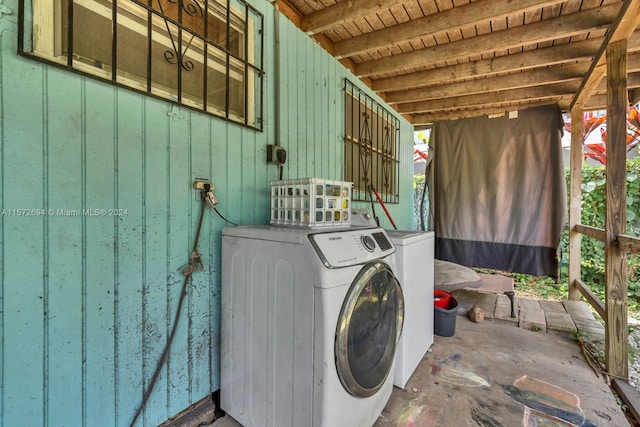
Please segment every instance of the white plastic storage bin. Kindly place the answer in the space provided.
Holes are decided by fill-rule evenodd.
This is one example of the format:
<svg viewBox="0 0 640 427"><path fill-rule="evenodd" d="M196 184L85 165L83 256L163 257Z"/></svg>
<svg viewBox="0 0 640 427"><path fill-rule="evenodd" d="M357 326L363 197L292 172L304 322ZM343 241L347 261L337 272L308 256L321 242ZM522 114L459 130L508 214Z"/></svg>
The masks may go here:
<svg viewBox="0 0 640 427"><path fill-rule="evenodd" d="M271 181L271 224L306 227L350 226L351 222L351 202L353 182L327 180L318 178L301 178L295 179L275 181Z"/></svg>

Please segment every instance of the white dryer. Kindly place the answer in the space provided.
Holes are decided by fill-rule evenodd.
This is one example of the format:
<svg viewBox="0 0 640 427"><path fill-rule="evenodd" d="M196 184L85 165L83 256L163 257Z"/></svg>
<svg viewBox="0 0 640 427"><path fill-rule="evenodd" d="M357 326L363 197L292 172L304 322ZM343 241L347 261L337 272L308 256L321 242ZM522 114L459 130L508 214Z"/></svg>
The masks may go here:
<svg viewBox="0 0 640 427"><path fill-rule="evenodd" d="M434 232L406 231L387 230L388 235L396 248L396 273L402 287L405 300L405 314L403 331L398 346L394 370L394 385L401 388L405 388L406 384L433 342L434 338L434 305L433 301L434 289Z"/></svg>
<svg viewBox="0 0 640 427"><path fill-rule="evenodd" d="M394 273L395 249L384 230L379 228L363 229L301 229L280 227L256 226L223 229L222 272L221 408L245 426L314 426L372 426L391 395L395 352L403 324L404 302L401 289Z"/></svg>

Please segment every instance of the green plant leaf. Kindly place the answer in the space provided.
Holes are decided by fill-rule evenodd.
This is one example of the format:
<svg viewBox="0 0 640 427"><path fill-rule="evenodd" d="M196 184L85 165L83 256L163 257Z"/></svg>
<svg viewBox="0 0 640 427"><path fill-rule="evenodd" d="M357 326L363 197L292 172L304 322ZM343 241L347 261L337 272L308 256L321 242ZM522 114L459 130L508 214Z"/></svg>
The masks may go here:
<svg viewBox="0 0 640 427"><path fill-rule="evenodd" d="M596 182L592 181L582 185L582 188L584 192L591 193L596 187Z"/></svg>

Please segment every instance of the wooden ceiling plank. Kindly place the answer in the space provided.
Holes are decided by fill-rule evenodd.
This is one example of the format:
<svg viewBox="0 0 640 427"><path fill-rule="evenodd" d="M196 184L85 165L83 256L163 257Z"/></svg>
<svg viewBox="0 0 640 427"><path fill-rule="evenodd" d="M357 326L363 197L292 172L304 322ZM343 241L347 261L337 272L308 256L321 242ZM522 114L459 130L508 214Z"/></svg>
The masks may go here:
<svg viewBox="0 0 640 427"><path fill-rule="evenodd" d="M602 4L602 0L582 0L580 7L581 10L585 10L585 9L598 7Z"/></svg>
<svg viewBox="0 0 640 427"><path fill-rule="evenodd" d="M422 11L423 15L428 15L433 14L438 12L438 9L434 1L435 0L418 0L418 3Z"/></svg>
<svg viewBox="0 0 640 427"><path fill-rule="evenodd" d="M534 43L585 32L598 27L610 25L618 14L621 5L617 3L596 9L542 21L532 24L446 44L435 48L412 52L390 58L359 64L356 68L356 74L360 76L369 76L418 66L442 60L463 58L475 53L489 52L498 49L507 49L529 43ZM339 45L335 43L334 48Z"/></svg>
<svg viewBox="0 0 640 427"><path fill-rule="evenodd" d="M556 5L551 5L543 8L542 13L542 20L547 19L555 17L560 15L562 4L554 4Z"/></svg>
<svg viewBox="0 0 640 427"><path fill-rule="evenodd" d="M394 6L400 5L404 2L401 0L352 0L348 1L342 1L302 17L301 20L301 29L311 35L326 31L332 28L365 16L373 14L382 9L388 9Z"/></svg>
<svg viewBox="0 0 640 427"><path fill-rule="evenodd" d="M435 2L437 6L439 12L442 12L453 8L454 6L453 1L451 0L435 0Z"/></svg>
<svg viewBox="0 0 640 427"><path fill-rule="evenodd" d="M564 0L521 0L517 1L507 0L480 0L464 6L450 9L401 24L390 26L388 28L342 41L336 45L336 57L343 57L352 56L367 50L375 49L393 42L412 39L436 34L440 32L463 26L480 24L504 17L515 11L527 11L562 2Z"/></svg>
<svg viewBox="0 0 640 427"><path fill-rule="evenodd" d="M397 5L390 8L389 9L395 20L397 24L400 24L408 22L412 19L409 15L403 4L399 5Z"/></svg>
<svg viewBox="0 0 640 427"><path fill-rule="evenodd" d="M593 60L591 68L586 75L580 88L573 100L570 107L572 109L575 107L582 108L586 103L606 73L606 49L609 43L615 42L625 39L629 39L640 23L640 0L625 0L619 13L608 32L607 36L600 49Z"/></svg>
<svg viewBox="0 0 640 427"><path fill-rule="evenodd" d="M511 102L519 102L536 100L566 96L572 96L579 85L579 81L566 83L509 90L488 93L469 95L443 99L416 102L400 104L395 107L396 111L407 114L412 113L420 113L435 112L450 109L456 109L478 107L482 107L493 104Z"/></svg>
<svg viewBox="0 0 640 427"><path fill-rule="evenodd" d="M414 19L418 19L422 17L424 17L424 15L417 1L408 1L410 2L405 2L404 7L406 9L407 13L412 20Z"/></svg>
<svg viewBox="0 0 640 427"><path fill-rule="evenodd" d="M565 15L574 13L584 9L581 9L582 3L585 0L571 0L567 2L562 4L562 6L561 15Z"/></svg>

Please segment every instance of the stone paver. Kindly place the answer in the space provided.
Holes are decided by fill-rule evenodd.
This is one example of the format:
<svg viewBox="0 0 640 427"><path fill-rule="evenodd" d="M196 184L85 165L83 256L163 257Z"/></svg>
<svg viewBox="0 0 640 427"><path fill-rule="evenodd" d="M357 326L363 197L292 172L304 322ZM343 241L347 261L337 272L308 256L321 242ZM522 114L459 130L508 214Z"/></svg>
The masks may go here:
<svg viewBox="0 0 640 427"><path fill-rule="evenodd" d="M546 331L546 321L544 313L538 300L520 298L518 301L520 309L519 312L519 319L518 326L523 329L538 331Z"/></svg>
<svg viewBox="0 0 640 427"><path fill-rule="evenodd" d="M581 301L569 300L564 300L563 304L566 310L574 319L577 318L589 319L594 320L595 318L592 312L586 303Z"/></svg>
<svg viewBox="0 0 640 427"><path fill-rule="evenodd" d="M576 325L578 334L583 335L589 340L594 341L603 341L605 338L605 332L604 328L600 322L594 319L588 319L577 317L573 317L573 320Z"/></svg>
<svg viewBox="0 0 640 427"><path fill-rule="evenodd" d="M523 329L531 330L536 331L542 331L546 332L547 331L545 314L541 309L537 310L533 310L525 311L521 309L520 314L518 326Z"/></svg>
<svg viewBox="0 0 640 427"><path fill-rule="evenodd" d="M496 307L496 302L497 296L495 293L485 292L476 292L462 289L454 292L451 294L455 297L459 304L459 314L466 315L466 313L475 303L483 310L485 318L489 320L494 318L494 314Z"/></svg>
<svg viewBox="0 0 640 427"><path fill-rule="evenodd" d="M561 301L544 300L540 300L539 303L542 309L546 312L551 312L562 313L566 314L567 312L564 307Z"/></svg>
<svg viewBox="0 0 640 427"><path fill-rule="evenodd" d="M531 299L525 298L519 298L520 311L538 311L542 310L540 305L540 301L538 300Z"/></svg>
<svg viewBox="0 0 640 427"><path fill-rule="evenodd" d="M459 315L465 316L468 310L476 303L483 310L486 320L518 326L523 329L567 335L574 333L579 333L593 341L604 340L604 327L594 316L588 305L582 301L564 301L538 300L526 298L515 298L514 305L515 318L511 318L511 303L508 297L502 293L485 292L481 290L468 288L452 292L459 304Z"/></svg>
<svg viewBox="0 0 640 427"><path fill-rule="evenodd" d="M571 317L572 316L565 312L549 311L545 311L545 315L547 327L547 332L568 333L572 333L577 332L577 328Z"/></svg>
<svg viewBox="0 0 640 427"><path fill-rule="evenodd" d="M494 320L503 322L508 323L512 323L517 326L518 321L518 317L519 307L516 299L514 303L514 311L515 317L511 318L511 303L509 298L505 295L497 295L496 308L494 315Z"/></svg>

